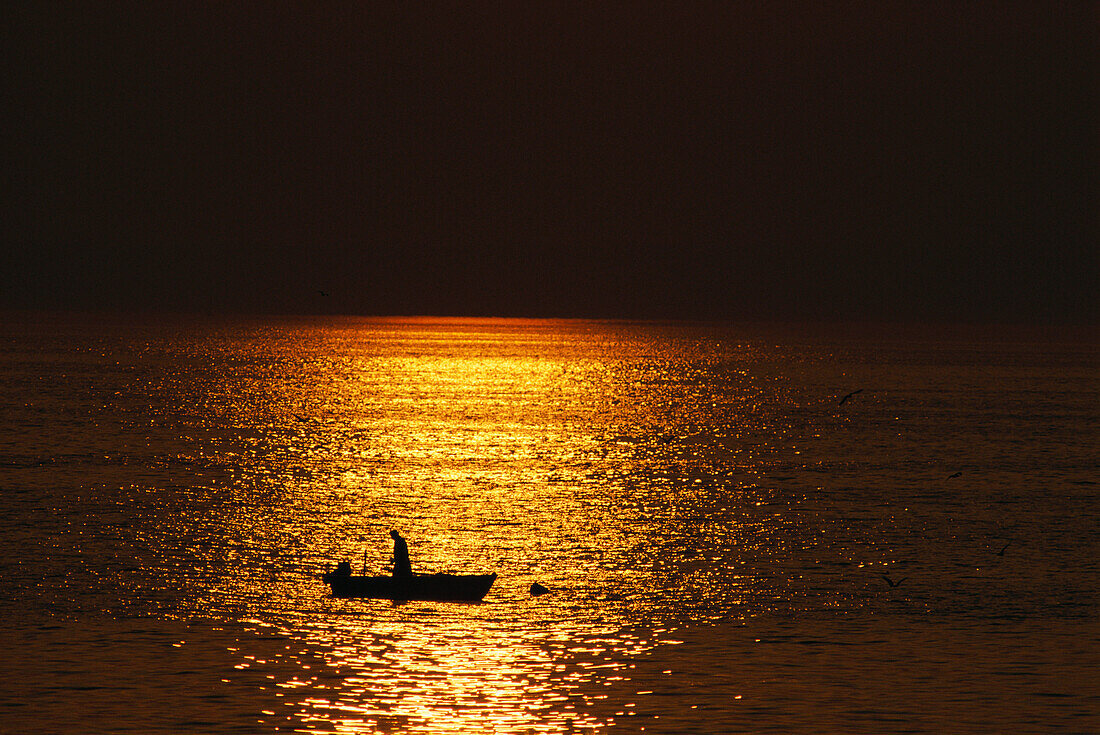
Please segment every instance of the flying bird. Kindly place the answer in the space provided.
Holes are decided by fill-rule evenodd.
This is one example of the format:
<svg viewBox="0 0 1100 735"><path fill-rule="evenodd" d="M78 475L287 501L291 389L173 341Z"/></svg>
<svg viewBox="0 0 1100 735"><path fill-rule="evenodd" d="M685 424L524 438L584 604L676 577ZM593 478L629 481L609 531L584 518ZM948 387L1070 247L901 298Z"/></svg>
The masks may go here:
<svg viewBox="0 0 1100 735"><path fill-rule="evenodd" d="M847 394L841 398L838 405L842 406L850 399L854 396L864 391L862 389L858 389Z"/></svg>
<svg viewBox="0 0 1100 735"><path fill-rule="evenodd" d="M908 578L906 577L895 581L890 578L888 574L884 573L880 573L884 581L892 588L894 588L898 586Z"/></svg>
<svg viewBox="0 0 1100 735"><path fill-rule="evenodd" d="M999 551L995 552L994 553L998 556L1003 557L1005 552L1005 551L1011 543L1011 540L1005 544Z"/></svg>
<svg viewBox="0 0 1100 735"><path fill-rule="evenodd" d="M962 475L961 471L957 471L947 477L946 479L953 479L961 476Z"/></svg>

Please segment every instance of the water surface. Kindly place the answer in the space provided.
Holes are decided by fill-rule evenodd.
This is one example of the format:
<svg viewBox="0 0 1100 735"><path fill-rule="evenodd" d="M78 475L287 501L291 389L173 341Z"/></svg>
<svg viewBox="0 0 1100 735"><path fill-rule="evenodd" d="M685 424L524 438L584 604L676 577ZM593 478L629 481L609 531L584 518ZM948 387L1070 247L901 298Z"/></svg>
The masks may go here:
<svg viewBox="0 0 1100 735"><path fill-rule="evenodd" d="M0 719L11 732L176 732L563 732L607 729L655 732L1083 732L1100 730L1097 605L1100 576L1097 342L1089 331L804 328L669 323L407 319L130 320L18 315L5 320L0 345L0 530L7 542L0 554L0 673L14 685L0 697ZM481 605L331 599L317 575L341 559L380 574L389 560L392 527L408 538L415 569L501 575ZM536 580L554 592L534 599L527 590Z"/></svg>

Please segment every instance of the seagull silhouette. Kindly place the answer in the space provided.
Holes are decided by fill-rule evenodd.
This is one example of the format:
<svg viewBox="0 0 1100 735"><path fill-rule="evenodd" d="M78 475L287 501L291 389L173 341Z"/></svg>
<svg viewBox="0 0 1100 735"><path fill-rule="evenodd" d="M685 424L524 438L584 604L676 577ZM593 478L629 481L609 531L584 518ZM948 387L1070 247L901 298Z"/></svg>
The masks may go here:
<svg viewBox="0 0 1100 735"><path fill-rule="evenodd" d="M858 389L851 392L842 397L837 405L843 405L850 399L854 396L864 391L862 389Z"/></svg>
<svg viewBox="0 0 1100 735"><path fill-rule="evenodd" d="M961 476L962 475L961 471L957 471L949 476L945 479L953 479Z"/></svg>
<svg viewBox="0 0 1100 735"><path fill-rule="evenodd" d="M906 577L900 579L896 581L892 580L886 573L880 573L884 581L892 588L894 588L898 586L908 578Z"/></svg>
<svg viewBox="0 0 1100 735"><path fill-rule="evenodd" d="M998 556L1003 557L1005 553L1005 551L1011 543L1011 540L1005 544L1000 550L994 553Z"/></svg>

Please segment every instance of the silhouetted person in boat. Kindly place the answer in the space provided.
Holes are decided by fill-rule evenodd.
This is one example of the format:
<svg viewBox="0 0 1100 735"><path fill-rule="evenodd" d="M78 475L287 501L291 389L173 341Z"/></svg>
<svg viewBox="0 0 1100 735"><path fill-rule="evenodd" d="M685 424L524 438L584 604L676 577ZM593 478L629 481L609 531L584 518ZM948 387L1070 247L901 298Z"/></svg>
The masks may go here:
<svg viewBox="0 0 1100 735"><path fill-rule="evenodd" d="M344 561L338 563L336 567L322 576L323 581L329 582L337 578L347 578L351 577L352 573L350 562Z"/></svg>
<svg viewBox="0 0 1100 735"><path fill-rule="evenodd" d="M408 577L412 576L412 572L407 543L396 530L391 530L390 534L394 541L393 572L393 577Z"/></svg>

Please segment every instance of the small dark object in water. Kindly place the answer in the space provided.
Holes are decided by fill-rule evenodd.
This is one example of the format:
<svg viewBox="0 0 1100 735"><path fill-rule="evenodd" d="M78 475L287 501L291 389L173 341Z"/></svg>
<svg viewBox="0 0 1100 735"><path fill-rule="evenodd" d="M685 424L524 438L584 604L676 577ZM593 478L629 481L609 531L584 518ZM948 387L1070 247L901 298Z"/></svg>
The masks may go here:
<svg viewBox="0 0 1100 735"><path fill-rule="evenodd" d="M538 596L550 593L550 590L542 585L536 582L531 585L530 592L530 596Z"/></svg>
<svg viewBox="0 0 1100 735"><path fill-rule="evenodd" d="M945 479L953 479L961 476L962 475L961 471L957 471L949 476Z"/></svg>
<svg viewBox="0 0 1100 735"><path fill-rule="evenodd" d="M1007 548L1011 544L1011 540L1005 544L999 551L995 552L994 551L995 555L1003 557Z"/></svg>

